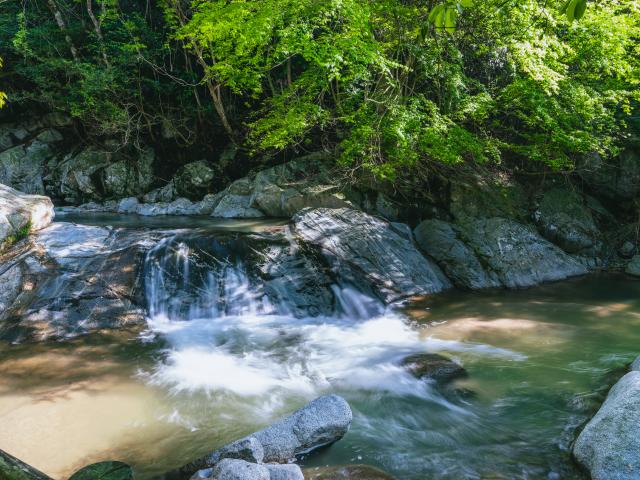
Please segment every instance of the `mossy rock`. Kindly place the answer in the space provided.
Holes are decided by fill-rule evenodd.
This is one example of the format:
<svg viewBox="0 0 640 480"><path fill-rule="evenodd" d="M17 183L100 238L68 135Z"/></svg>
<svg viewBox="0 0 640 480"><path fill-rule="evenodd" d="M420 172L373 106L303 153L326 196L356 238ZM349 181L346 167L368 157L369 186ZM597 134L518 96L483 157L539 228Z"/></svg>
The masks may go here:
<svg viewBox="0 0 640 480"><path fill-rule="evenodd" d="M133 471L131 467L125 463L117 461L103 461L105 462L94 463L79 470L72 475L68 480L133 480Z"/></svg>
<svg viewBox="0 0 640 480"><path fill-rule="evenodd" d="M52 480L51 478L27 464L7 453L1 450L0 451L0 480Z"/></svg>
<svg viewBox="0 0 640 480"><path fill-rule="evenodd" d="M395 480L395 478L383 471L371 466L354 464L350 465L330 467L324 467L308 468L303 471L305 480Z"/></svg>

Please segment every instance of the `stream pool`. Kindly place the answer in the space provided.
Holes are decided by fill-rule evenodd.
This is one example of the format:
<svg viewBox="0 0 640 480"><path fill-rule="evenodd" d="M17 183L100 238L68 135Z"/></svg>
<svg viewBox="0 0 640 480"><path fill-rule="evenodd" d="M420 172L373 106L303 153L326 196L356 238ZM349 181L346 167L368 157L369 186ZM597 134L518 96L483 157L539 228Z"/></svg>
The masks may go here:
<svg viewBox="0 0 640 480"><path fill-rule="evenodd" d="M178 315L163 298L165 261L178 262L189 255L176 246L169 261L165 254L151 255L147 272L147 298L150 308L147 328L94 334L58 342L18 345L0 344L0 447L59 480L85 464L109 458L133 464L139 479L150 478L268 424L323 393L337 393L347 398L354 412L353 426L343 441L301 460L303 466L364 463L382 468L402 480L441 479L584 479L570 461L569 448L578 428L589 418L624 368L637 355L640 342L640 282L624 275L600 274L520 291L450 292L412 301L401 309L387 310L361 293L345 287L335 291L346 307L333 317L293 318L254 296L241 262L232 263L208 279L196 303L208 306ZM443 353L462 363L469 376L443 388L413 377L399 365L404 356L421 352ZM211 228L249 230L261 225L228 222Z"/></svg>

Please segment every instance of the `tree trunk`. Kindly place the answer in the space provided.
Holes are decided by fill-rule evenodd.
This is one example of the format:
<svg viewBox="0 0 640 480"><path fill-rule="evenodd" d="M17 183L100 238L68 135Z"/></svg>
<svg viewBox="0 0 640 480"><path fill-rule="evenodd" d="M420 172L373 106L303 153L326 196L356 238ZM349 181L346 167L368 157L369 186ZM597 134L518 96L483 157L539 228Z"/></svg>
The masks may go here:
<svg viewBox="0 0 640 480"><path fill-rule="evenodd" d="M67 31L66 25L63 16L54 0L48 0L48 3L51 10L57 23L59 28L65 36L65 40L69 47L72 56L75 62L80 62L77 50L72 40Z"/></svg>
<svg viewBox="0 0 640 480"><path fill-rule="evenodd" d="M110 63L107 56L105 49L105 45L104 40L101 29L100 23L95 16L93 12L92 3L93 0L86 0L86 6L87 12L93 24L96 35L100 44L100 47L102 52L103 60L108 69L110 67Z"/></svg>

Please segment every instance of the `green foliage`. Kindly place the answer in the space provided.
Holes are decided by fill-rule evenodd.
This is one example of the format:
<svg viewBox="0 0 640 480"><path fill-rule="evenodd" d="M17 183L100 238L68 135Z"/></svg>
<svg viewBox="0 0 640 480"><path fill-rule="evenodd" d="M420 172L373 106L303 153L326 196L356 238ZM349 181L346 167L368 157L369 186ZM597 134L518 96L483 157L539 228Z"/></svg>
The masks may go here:
<svg viewBox="0 0 640 480"><path fill-rule="evenodd" d="M640 11L632 0L568 0L407 1L401 0L160 0L148 10L138 2L94 2L103 33L94 30L81 1L55 0L68 15L66 33L58 26L46 6L32 3L0 13L0 46L0 54L11 60L14 73L29 85L11 92L19 101L34 100L71 113L95 136L120 136L126 144L145 130L150 136L167 120L175 126L202 124L202 142L209 138L212 123L229 115L236 141L255 154L272 154L289 149L333 147L341 164L355 170L363 168L389 180L435 164L453 165L465 162L527 161L554 168L570 168L577 157L586 152L614 153L640 96ZM69 40L78 47L78 60L70 52Z"/></svg>
<svg viewBox="0 0 640 480"><path fill-rule="evenodd" d="M14 232L6 237L2 243L0 250L9 248L24 239L27 238L31 231L32 225L30 221L24 225Z"/></svg>

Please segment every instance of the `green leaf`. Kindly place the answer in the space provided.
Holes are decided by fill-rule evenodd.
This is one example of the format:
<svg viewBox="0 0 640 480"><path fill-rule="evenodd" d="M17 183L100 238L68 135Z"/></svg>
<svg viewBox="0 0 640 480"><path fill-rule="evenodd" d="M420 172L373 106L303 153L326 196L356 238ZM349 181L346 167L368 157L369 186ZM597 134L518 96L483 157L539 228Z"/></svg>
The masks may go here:
<svg viewBox="0 0 640 480"><path fill-rule="evenodd" d="M465 8L469 8L473 6L473 0L461 0L458 2L461 7Z"/></svg>
<svg viewBox="0 0 640 480"><path fill-rule="evenodd" d="M575 17L575 11L578 1L579 0L571 0L567 8L566 14L567 18L570 22L573 22Z"/></svg>
<svg viewBox="0 0 640 480"><path fill-rule="evenodd" d="M456 21L458 13L456 7L450 7L446 9L445 22L445 28L448 33L452 33L455 32L456 26Z"/></svg>
<svg viewBox="0 0 640 480"><path fill-rule="evenodd" d="M428 21L431 23L435 23L435 21L437 17L440 13L445 8L443 4L437 4L431 11L428 17Z"/></svg>
<svg viewBox="0 0 640 480"><path fill-rule="evenodd" d="M586 10L587 2L587 0L578 0L576 6L574 10L574 16L575 20L580 20L583 16Z"/></svg>

